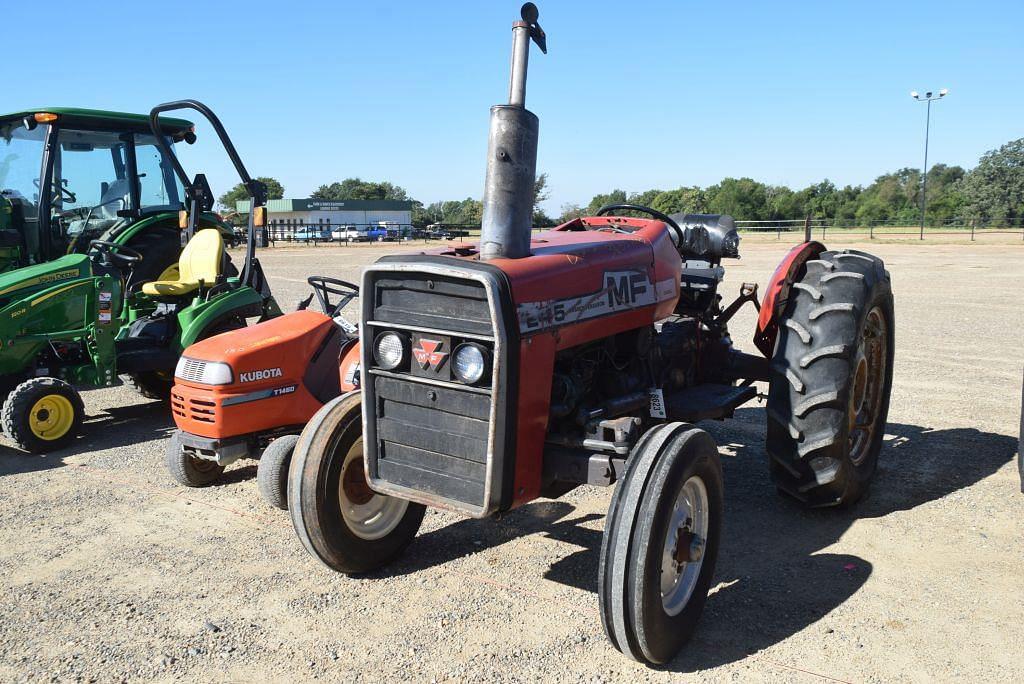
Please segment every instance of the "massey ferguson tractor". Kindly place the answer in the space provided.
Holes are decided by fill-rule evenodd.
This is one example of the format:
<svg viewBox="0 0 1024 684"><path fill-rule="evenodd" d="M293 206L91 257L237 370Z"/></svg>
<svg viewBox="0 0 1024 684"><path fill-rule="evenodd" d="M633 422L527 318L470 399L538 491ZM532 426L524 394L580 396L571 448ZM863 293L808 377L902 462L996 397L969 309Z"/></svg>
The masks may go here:
<svg viewBox="0 0 1024 684"><path fill-rule="evenodd" d="M634 660L657 665L673 658L694 631L713 579L723 512L723 478L715 441L694 422L727 418L758 393L753 382L768 382L766 455L777 488L809 506L850 505L866 492L876 467L889 404L893 362L893 300L889 277L880 259L857 251L832 251L810 240L789 252L768 284L753 341L759 355L734 349L727 322L746 301L758 306L752 284L725 307L719 292L724 260L739 257L739 237L729 216L666 215L645 207L618 204L531 237L531 220L539 119L524 107L529 42L546 51L536 7L528 2L514 26L509 103L492 108L480 244L383 258L365 270L361 285L361 389L328 401L301 431L288 474L289 506L294 527L307 550L333 570L362 574L393 561L414 538L428 505L480 519L501 514L539 497L557 497L580 485L617 485L610 502L597 571L601 620L612 645Z"/></svg>

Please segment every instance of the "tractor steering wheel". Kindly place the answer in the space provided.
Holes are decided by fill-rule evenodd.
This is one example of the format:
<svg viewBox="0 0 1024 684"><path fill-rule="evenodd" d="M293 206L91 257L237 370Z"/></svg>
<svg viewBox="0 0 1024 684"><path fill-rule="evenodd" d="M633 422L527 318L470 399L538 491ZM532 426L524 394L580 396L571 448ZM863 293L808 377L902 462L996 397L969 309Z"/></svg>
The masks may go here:
<svg viewBox="0 0 1024 684"><path fill-rule="evenodd" d="M142 261L144 257L141 253L118 243L101 240L94 240L89 243L90 250L94 249L100 256L103 264L109 266L122 265L127 267L131 267L135 264Z"/></svg>
<svg viewBox="0 0 1024 684"><path fill-rule="evenodd" d="M351 301L359 296L359 287L349 282L333 278L321 276L310 276L306 280L311 287L324 313L332 317L337 316L344 307L348 305ZM331 294L340 297L336 304L331 303Z"/></svg>
<svg viewBox="0 0 1024 684"><path fill-rule="evenodd" d="M684 240L684 235L683 231L676 221L667 215L661 212L645 206L625 203L619 204L610 204L603 206L596 212L596 216L603 216L613 211L634 211L647 214L658 220L662 221L674 231L676 236L675 242L677 246L682 245Z"/></svg>

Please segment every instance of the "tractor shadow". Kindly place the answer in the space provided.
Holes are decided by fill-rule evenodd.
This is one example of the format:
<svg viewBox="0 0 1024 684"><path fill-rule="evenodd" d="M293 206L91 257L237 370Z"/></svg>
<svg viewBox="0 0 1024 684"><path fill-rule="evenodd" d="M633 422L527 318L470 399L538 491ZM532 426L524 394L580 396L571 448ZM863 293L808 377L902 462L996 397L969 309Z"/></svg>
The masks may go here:
<svg viewBox="0 0 1024 684"><path fill-rule="evenodd" d="M153 401L132 405L106 408L98 413L88 413L81 427L81 434L66 447L46 454L31 454L5 444L0 444L0 477L17 474L45 471L66 466L66 458L94 451L131 446L145 441L167 438L175 427L165 403Z"/></svg>
<svg viewBox="0 0 1024 684"><path fill-rule="evenodd" d="M64 458L75 453L72 447L47 454L31 454L5 444L0 444L0 477L45 471L60 468L65 466Z"/></svg>
<svg viewBox="0 0 1024 684"><path fill-rule="evenodd" d="M45 454L31 454L6 444L0 444L0 477L9 475L44 471L64 467L66 458L94 451L130 446L143 441L167 438L175 427L165 403L152 401L128 406L108 407L97 413L87 413L81 427L79 436L64 448Z"/></svg>
<svg viewBox="0 0 1024 684"><path fill-rule="evenodd" d="M123 447L155 439L164 439L170 436L175 426L167 404L158 400L123 406L107 407L97 413L89 414L83 422L81 436L68 447L67 452L78 453Z"/></svg>
<svg viewBox="0 0 1024 684"><path fill-rule="evenodd" d="M869 557L822 551L836 543L857 519L877 518L932 502L989 477L1012 459L1017 449L1017 438L966 428L935 430L923 426L889 423L877 474L869 496L850 509L806 510L790 498L777 494L768 474L763 447L763 409L740 409L732 421L702 423L722 446L726 493L722 537L713 589L693 641L666 670L692 672L736 661L769 647L814 624L854 595L874 572ZM581 549L552 563L544 578L596 594L602 530L594 522L605 516L592 513L574 515L575 507L566 501L536 501L498 520L463 520L420 536L402 560L377 575L403 575L504 544L519 537L538 533Z"/></svg>

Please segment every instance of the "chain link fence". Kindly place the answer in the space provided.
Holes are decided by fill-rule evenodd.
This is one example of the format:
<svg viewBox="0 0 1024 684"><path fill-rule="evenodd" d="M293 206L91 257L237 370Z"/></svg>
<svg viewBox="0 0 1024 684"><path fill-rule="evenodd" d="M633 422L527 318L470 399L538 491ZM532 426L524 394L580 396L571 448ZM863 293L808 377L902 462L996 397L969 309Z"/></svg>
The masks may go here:
<svg viewBox="0 0 1024 684"><path fill-rule="evenodd" d="M750 221L736 220L736 226L742 232L767 235L774 234L777 239L802 239L808 226L814 239L862 236L871 239L950 236L967 237L972 241L995 235L1019 237L1024 242L1024 218L998 221L976 218L972 219L953 219L926 225L923 230L920 225L889 221L862 222L850 219L797 219ZM324 244L347 245L358 243L425 241L454 241L473 240L479 237L481 226L466 224L437 224L421 228L408 224L385 224L277 223L271 222L257 238L260 246L272 246L302 244L314 246ZM244 240L244 228L238 227L235 232Z"/></svg>
<svg viewBox="0 0 1024 684"><path fill-rule="evenodd" d="M301 221L286 223L271 221L269 225L257 232L257 242L259 246L277 246L298 244L314 246L324 244L347 245L356 243L401 242L416 240L459 240L479 233L479 226L465 226L447 225L418 228L410 224L384 223L360 224L305 223ZM235 226L235 232L239 242L244 241L246 228L242 226Z"/></svg>
<svg viewBox="0 0 1024 684"><path fill-rule="evenodd" d="M802 236L808 226L814 239L825 239L828 235L855 236L865 236L871 239L888 237L918 237L924 240L928 237L947 236L969 237L973 241L990 235L1017 236L1024 242L1024 218L997 220L981 218L955 218L937 222L928 223L924 226L895 221L877 221L865 222L852 219L801 219L758 221L736 221L737 228L742 231L756 233L774 233L778 239L782 239L784 233L797 233Z"/></svg>

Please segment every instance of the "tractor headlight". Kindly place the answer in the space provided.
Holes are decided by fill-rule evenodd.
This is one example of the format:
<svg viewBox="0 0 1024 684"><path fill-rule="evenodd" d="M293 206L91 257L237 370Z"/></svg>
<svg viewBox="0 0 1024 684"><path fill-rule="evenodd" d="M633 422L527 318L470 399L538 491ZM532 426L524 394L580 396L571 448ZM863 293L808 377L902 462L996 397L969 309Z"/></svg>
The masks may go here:
<svg viewBox="0 0 1024 684"><path fill-rule="evenodd" d="M233 373L231 367L227 363L207 361L181 356L178 361L175 370L175 377L190 382L211 385L227 385L233 383Z"/></svg>
<svg viewBox="0 0 1024 684"><path fill-rule="evenodd" d="M486 349L475 343L465 343L457 346L452 359L452 371L458 380L466 384L474 384L481 380L489 368L489 354Z"/></svg>
<svg viewBox="0 0 1024 684"><path fill-rule="evenodd" d="M402 365L406 359L406 342L399 334L392 332L384 332L377 336L374 343L373 353L376 363L385 370L392 370Z"/></svg>

